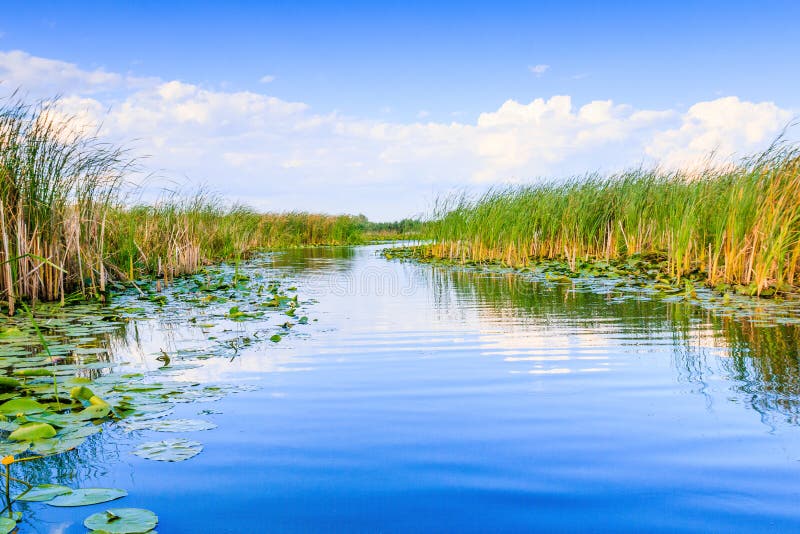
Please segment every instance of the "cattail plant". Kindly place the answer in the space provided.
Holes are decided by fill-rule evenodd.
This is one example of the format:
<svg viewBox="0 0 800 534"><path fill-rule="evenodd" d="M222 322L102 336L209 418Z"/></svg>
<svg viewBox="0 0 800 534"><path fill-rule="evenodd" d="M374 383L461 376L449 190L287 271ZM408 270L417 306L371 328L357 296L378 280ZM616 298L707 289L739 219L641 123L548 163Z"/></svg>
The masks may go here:
<svg viewBox="0 0 800 534"><path fill-rule="evenodd" d="M104 229L109 207L113 202L121 180L132 164L122 149L102 142L96 137L75 130L75 121L57 112L54 103L41 102L30 106L13 96L0 105L0 238L0 256L3 268L0 277L0 291L4 296L10 314L14 313L16 300L22 298L32 301L63 299L66 292L78 288L85 293L98 293L105 284L104 249Z"/></svg>
<svg viewBox="0 0 800 534"><path fill-rule="evenodd" d="M666 274L679 280L690 272L705 275L708 285L731 284L747 286L759 294L768 289L791 290L800 284L800 152L796 147L778 142L763 154L726 168L713 168L693 173L638 169L611 176L590 175L563 181L492 190L474 200L459 195L439 200L426 228L432 242L427 253L452 260L497 261L521 267L544 259L562 259L574 269L578 260L594 261L626 258L638 254L656 254L666 258Z"/></svg>

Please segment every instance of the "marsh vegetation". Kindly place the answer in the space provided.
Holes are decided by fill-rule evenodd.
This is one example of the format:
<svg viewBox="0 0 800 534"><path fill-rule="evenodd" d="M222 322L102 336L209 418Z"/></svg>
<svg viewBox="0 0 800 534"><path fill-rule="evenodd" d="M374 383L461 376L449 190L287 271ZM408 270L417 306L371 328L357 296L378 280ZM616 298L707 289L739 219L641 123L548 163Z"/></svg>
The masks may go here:
<svg viewBox="0 0 800 534"><path fill-rule="evenodd" d="M800 151L795 147L777 142L772 148L735 166L688 173L640 169L609 176L592 175L525 186L494 189L475 199L455 195L440 200L426 227L426 237L433 242L417 251L419 256L464 262L495 263L519 267L531 267L545 260L560 260L575 273L593 263L602 268L632 260L645 264L642 269L665 283L681 287L685 278L725 291L733 290L753 295L766 296L794 294L800 284Z"/></svg>
<svg viewBox="0 0 800 534"><path fill-rule="evenodd" d="M362 216L316 214L300 212L260 213L246 206L232 204L204 190L188 195L165 191L158 200L149 204L134 204L126 179L137 169L137 164L124 149L108 144L80 128L74 118L63 116L52 102L31 104L12 98L0 104L0 290L8 314L14 315L19 299L65 302L74 291L82 298L103 298L109 280L130 281L151 276L168 279L196 272L204 265L225 260L241 259L258 250L307 245L338 245L362 243L372 231L385 237L393 230L371 223Z"/></svg>
<svg viewBox="0 0 800 534"><path fill-rule="evenodd" d="M563 448L584 456L579 465L606 465L624 474L627 458L645 458L635 472L652 471L664 462L648 462L645 451L683 440L685 427L671 422L690 419L704 432L719 423L700 410L676 408L673 401L698 396L745 406L732 417L749 432L741 439L782 478L775 507L795 508L779 499L797 478L759 442L762 428L750 429L750 410L772 431L793 437L800 415L798 286L800 282L800 151L781 143L737 166L689 174L649 169L493 190L478 198L452 197L440 201L428 219L374 224L361 215L326 215L297 212L265 214L205 191L185 195L166 191L152 203L132 202L126 180L139 166L126 152L80 130L50 104L10 100L0 107L0 286L4 316L0 329L0 445L5 486L0 534L76 506L97 506L128 497L128 488L87 486L98 470L125 471L119 453L152 477L140 487L153 492L163 474L146 464L210 458L222 488L241 488L260 483L274 491L252 496L259 504L242 512L241 492L212 488L220 519L207 518L202 485L208 465L172 472L181 491L148 500L157 512L123 506L82 513L83 526L97 531L150 532L166 516L166 528L252 528L241 514L269 512L301 530L310 486L350 500L359 477L318 471L320 465L355 465L369 473L365 494L373 494L375 478L396 482L411 473L427 492L444 492L459 510L484 510L440 482L461 477L467 464L477 491L496 491L499 472L525 496L529 482L556 478L567 488L601 488L597 500L613 494L601 469L575 482L575 455L559 456ZM486 514L465 526L487 529L525 525L530 502L512 515L489 498ZM252 395L229 416L195 403L220 402L237 393ZM378 517L359 510L358 524L383 528L394 500L377 507ZM623 389L639 389L662 417L639 413ZM396 240L420 240L414 247L384 250L349 245ZM287 504L281 488L305 486L299 513ZM697 461L720 456L716 443L698 440L711 451L689 450ZM425 518L426 503L406 503L402 517ZM618 440L612 414L619 407L629 439ZM544 525L564 527L565 515L539 511ZM740 487L720 470L714 480L722 493ZM619 451L608 455L594 445L611 436ZM257 395L264 384L287 389L297 396L286 403L284 390ZM640 518L656 517L649 502L638 504ZM381 450L385 457L372 465L364 450ZM640 346L662 358L644 361ZM412 263L385 262L384 257L416 260ZM442 449L446 462L426 454ZM609 531L622 526L609 518Z"/></svg>

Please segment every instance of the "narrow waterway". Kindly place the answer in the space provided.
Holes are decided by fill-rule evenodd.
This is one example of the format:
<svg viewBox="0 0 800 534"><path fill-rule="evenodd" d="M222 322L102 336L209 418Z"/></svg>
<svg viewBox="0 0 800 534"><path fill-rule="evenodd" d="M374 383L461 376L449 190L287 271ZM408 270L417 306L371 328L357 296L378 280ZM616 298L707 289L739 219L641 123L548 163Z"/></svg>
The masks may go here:
<svg viewBox="0 0 800 534"><path fill-rule="evenodd" d="M264 264L270 275L296 285L308 324L294 327L280 342L242 343L224 357L200 358L170 373L170 380L206 383L222 382L239 387L236 394L176 405L172 417L203 418L219 425L211 430L169 435L200 440L205 449L191 460L167 464L130 455L136 443L165 437L145 427L130 434L112 422L54 469L65 484L125 488L129 495L114 505L152 509L159 517L158 532L527 532L536 531L725 532L800 531L800 376L797 326L755 326L683 303L614 297L560 283L532 282L508 273L473 272L385 260L375 252L381 247L300 250L272 255ZM161 349L172 355L195 350L218 336L178 319L135 319L113 342L113 359L139 369L154 369ZM85 532L82 519L110 504L74 509L25 504L25 532ZM248 340L266 327L257 321L215 326Z"/></svg>

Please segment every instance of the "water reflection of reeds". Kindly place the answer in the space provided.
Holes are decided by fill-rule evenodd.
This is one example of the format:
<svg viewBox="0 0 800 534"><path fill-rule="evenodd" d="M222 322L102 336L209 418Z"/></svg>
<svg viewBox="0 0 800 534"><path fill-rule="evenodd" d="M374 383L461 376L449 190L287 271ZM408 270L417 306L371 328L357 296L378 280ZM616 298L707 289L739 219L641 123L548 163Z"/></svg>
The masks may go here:
<svg viewBox="0 0 800 534"><path fill-rule="evenodd" d="M290 249L273 253L270 258L270 267L280 269L281 273L292 275L302 274L306 276L321 273L327 274L333 272L349 271L353 266L353 261L356 257L356 249L352 247L340 246L330 247L310 247Z"/></svg>
<svg viewBox="0 0 800 534"><path fill-rule="evenodd" d="M800 424L800 328L794 325L775 324L765 327L763 319L727 316L686 302L674 302L642 297L621 299L609 298L608 294L575 287L569 284L533 281L512 273L478 273L465 270L435 269L420 270L429 280L433 289L434 305L442 310L469 308L512 329L517 322L522 329L534 326L557 329L564 332L594 332L598 335L631 336L641 339L668 339L673 348L676 379L697 385L697 393L704 393L712 375L721 375L735 392L765 420L781 420L790 424Z"/></svg>

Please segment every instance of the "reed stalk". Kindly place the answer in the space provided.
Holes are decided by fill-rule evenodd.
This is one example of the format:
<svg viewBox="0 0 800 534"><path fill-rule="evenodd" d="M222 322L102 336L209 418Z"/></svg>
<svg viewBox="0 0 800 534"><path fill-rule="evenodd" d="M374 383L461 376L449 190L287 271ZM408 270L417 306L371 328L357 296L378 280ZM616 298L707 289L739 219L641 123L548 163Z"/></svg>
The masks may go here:
<svg viewBox="0 0 800 534"><path fill-rule="evenodd" d="M439 199L428 224L426 237L433 241L427 252L436 257L460 261L490 261L522 267L544 259L561 259L575 269L578 262L629 258L635 255L648 255L666 259L665 274L679 281L687 275L702 275L709 285L744 285L757 295L779 291L796 292L800 279L800 149L778 142L764 153L725 169L711 168L696 173L668 172L658 169L638 169L611 176L588 175L566 180L509 188L494 189L475 199L457 196Z"/></svg>

